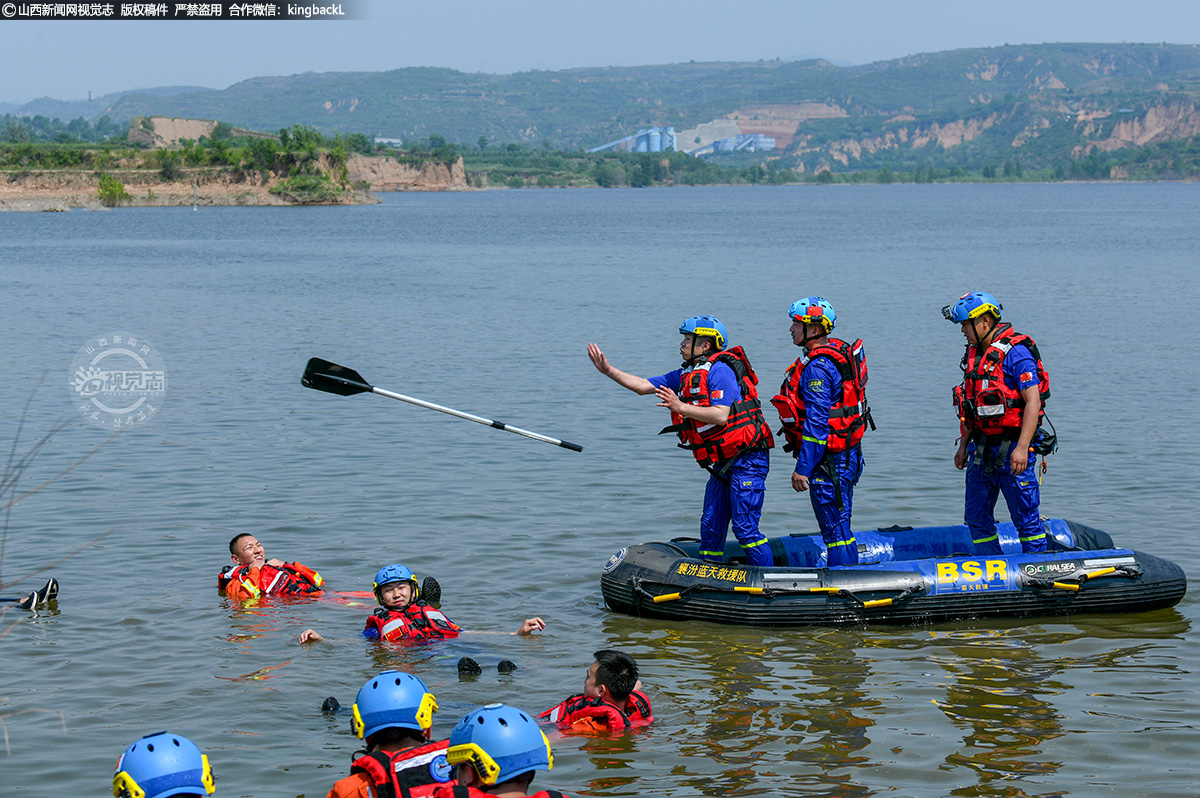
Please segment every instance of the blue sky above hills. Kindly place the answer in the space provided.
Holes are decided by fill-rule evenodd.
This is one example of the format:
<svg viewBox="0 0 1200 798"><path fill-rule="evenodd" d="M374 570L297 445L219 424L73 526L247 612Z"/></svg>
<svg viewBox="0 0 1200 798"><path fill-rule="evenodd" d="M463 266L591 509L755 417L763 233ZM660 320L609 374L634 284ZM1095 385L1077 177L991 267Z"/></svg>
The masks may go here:
<svg viewBox="0 0 1200 798"><path fill-rule="evenodd" d="M1200 8L1194 0L1165 0L1073 2L1014 0L1001 4L944 0L760 0L751 4L723 0L661 0L639 4L564 3L560 0L353 0L361 19L284 22L205 21L197 22L14 22L0 19L0 103L22 103L42 96L71 100L145 87L188 85L221 88L251 77L334 71L380 71L409 66L444 66L475 73L706 61L751 61L776 58L823 57L840 64L859 64L925 52L974 47L1051 42L1143 42L1200 43Z"/></svg>

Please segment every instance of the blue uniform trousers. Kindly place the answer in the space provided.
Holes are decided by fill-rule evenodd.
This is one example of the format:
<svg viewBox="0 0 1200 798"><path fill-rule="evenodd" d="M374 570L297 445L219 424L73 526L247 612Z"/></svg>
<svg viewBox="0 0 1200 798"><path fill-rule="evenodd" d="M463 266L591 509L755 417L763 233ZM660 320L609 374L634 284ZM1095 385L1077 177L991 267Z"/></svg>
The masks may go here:
<svg viewBox="0 0 1200 798"><path fill-rule="evenodd" d="M854 487L861 476L863 469L863 460L860 447L855 447L845 452L826 454L810 476L809 485L810 500L827 549L827 565L832 566L858 564L857 544L851 528L852 503Z"/></svg>
<svg viewBox="0 0 1200 798"><path fill-rule="evenodd" d="M746 554L751 566L773 566L773 559L767 539L759 530L759 525L769 464L768 450L757 450L735 457L721 476L711 474L706 486L703 512L700 523L701 559L718 562L724 560L724 548L728 529L731 523L736 538Z"/></svg>
<svg viewBox="0 0 1200 798"><path fill-rule="evenodd" d="M977 554L1002 554L993 512L1000 492L1004 495L1011 519L1018 532L1023 553L1046 551L1046 534L1039 516L1040 492L1035 470L1036 456L1031 452L1025 472L1015 475L1008 472L1008 460L1015 441L1006 441L997 445L982 447L973 443L968 446L968 464L965 477L966 484L964 521L970 529Z"/></svg>

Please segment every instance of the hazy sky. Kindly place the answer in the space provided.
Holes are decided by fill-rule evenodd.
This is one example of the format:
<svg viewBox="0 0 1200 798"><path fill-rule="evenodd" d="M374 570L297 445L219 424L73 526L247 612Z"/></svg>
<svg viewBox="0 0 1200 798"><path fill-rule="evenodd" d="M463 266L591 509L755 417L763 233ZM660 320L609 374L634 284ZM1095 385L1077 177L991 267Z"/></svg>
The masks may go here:
<svg viewBox="0 0 1200 798"><path fill-rule="evenodd" d="M1008 0L1001 2L962 0L650 0L640 3L561 0L357 0L365 19L358 21L256 22L50 22L0 21L0 102L23 102L42 96L73 100L136 88L170 85L196 85L221 88L251 77L327 71L379 71L408 66L444 66L466 71L501 72L591 66L654 64L698 60L749 60L821 56L839 62L864 63L916 53L968 47L1061 41L1200 43L1200 3L1195 0Z"/></svg>

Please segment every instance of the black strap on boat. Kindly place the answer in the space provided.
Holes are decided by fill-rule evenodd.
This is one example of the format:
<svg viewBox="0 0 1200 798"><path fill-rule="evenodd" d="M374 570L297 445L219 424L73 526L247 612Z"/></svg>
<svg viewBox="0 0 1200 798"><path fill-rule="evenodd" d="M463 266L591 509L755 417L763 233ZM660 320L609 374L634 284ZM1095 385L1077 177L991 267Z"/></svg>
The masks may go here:
<svg viewBox="0 0 1200 798"><path fill-rule="evenodd" d="M1143 570L1140 566L1133 564L1123 564L1082 573L1068 578L1057 580L1050 578L1033 578L1025 580L1024 585L1036 589L1055 589L1073 592L1078 591L1082 584L1092 579L1110 576L1117 576L1132 579L1139 579L1143 574Z"/></svg>
<svg viewBox="0 0 1200 798"><path fill-rule="evenodd" d="M829 587L769 587L731 586L711 584L696 584L680 587L676 590L655 595L644 589L643 584L651 580L633 578L629 581L635 599L634 604L635 609L640 610L643 601L658 604L682 599L691 593L698 590L721 593L744 593L754 595L760 595L769 600L782 595L794 595L814 593L822 593L850 599L863 609L894 605L926 592L927 588L923 583L910 586L900 590L896 596L884 599L864 600L851 591L843 588ZM654 584L662 584L670 588L676 586L661 582L653 581Z"/></svg>
<svg viewBox="0 0 1200 798"><path fill-rule="evenodd" d="M851 591L843 589L838 589L836 595L849 598L865 609L894 605L926 592L925 584L911 586L902 590L895 596L887 599L863 600ZM810 590L816 591L825 590L819 588Z"/></svg>

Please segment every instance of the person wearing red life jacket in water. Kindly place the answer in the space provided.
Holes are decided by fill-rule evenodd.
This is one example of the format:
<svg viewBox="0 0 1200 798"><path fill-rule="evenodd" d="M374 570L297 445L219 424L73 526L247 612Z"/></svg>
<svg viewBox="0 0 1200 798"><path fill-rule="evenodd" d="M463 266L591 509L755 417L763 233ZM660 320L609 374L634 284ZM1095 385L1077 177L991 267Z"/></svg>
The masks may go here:
<svg viewBox="0 0 1200 798"><path fill-rule="evenodd" d="M649 724L654 721L649 700L641 690L636 661L629 655L617 650L601 650L594 653L594 661L588 669L582 694L574 695L549 710L540 714L537 719L555 723L561 728L583 733L612 731L618 732Z"/></svg>
<svg viewBox="0 0 1200 798"><path fill-rule="evenodd" d="M797 458L790 484L796 492L807 492L827 550L827 566L855 565L859 560L856 540L851 527L853 493L864 467L860 443L867 425L875 429L865 395L867 372L861 339L852 344L831 336L837 317L832 304L820 296L810 296L792 303L789 309L792 342L805 351L787 370L780 394L771 399L783 422L784 450Z"/></svg>
<svg viewBox="0 0 1200 798"><path fill-rule="evenodd" d="M530 786L538 770L552 770L553 757L548 740L533 718L517 708L498 703L487 705L468 714L452 729L446 758L454 768L458 786L442 785L434 790L434 798L517 798L528 796L535 798L566 798L562 793L551 790L529 793Z"/></svg>
<svg viewBox="0 0 1200 798"><path fill-rule="evenodd" d="M1045 400L1050 396L1048 377L1035 342L1029 336L1014 332L1011 324L1001 322L1002 306L990 293L974 291L961 297L955 304L941 309L946 319L959 324L967 343L962 361L963 381L954 391L954 403L959 416L961 436L954 459L955 467L966 471L964 520L970 529L977 554L1002 554L993 510L1001 492L1004 496L1024 553L1046 552L1047 536L1040 519L1040 488L1035 469L1037 454L1048 454L1056 448L1056 438L1042 430Z"/></svg>
<svg viewBox="0 0 1200 798"><path fill-rule="evenodd" d="M420 598L420 591L416 577L410 569L401 564L392 564L380 569L376 574L373 586L375 595L381 606L368 616L362 637L390 641L456 638L462 630L443 613ZM527 635L545 628L545 623L539 618L528 618L514 634ZM318 642L325 639L313 629L306 629L299 637L299 643Z"/></svg>
<svg viewBox="0 0 1200 798"><path fill-rule="evenodd" d="M763 416L756 386L758 379L740 345L726 349L727 333L724 324L710 315L689 317L680 325L682 368L648 379L614 368L596 343L588 343L588 356L599 371L626 389L642 395L656 394L658 406L670 409L672 424L659 433L676 432L681 440L679 446L692 452L701 467L709 472L700 524L700 557L705 561L722 562L727 533L730 525L751 566L773 566L768 539L758 530L773 439L769 425Z"/></svg>
<svg viewBox="0 0 1200 798"><path fill-rule="evenodd" d="M452 769L446 757L448 741L431 741L433 715L439 710L435 698L419 677L395 671L384 671L365 683L356 696L351 724L355 737L365 740L366 750L355 757L351 766L351 775L336 782L327 794L327 798L427 798L438 785L454 784Z"/></svg>
<svg viewBox="0 0 1200 798"><path fill-rule="evenodd" d="M266 560L264 546L250 533L240 533L229 542L229 548L234 565L226 566L218 576L218 587L231 599L240 601L267 596L291 596L318 595L323 592L324 582L319 573L297 562L284 562L274 558Z"/></svg>

